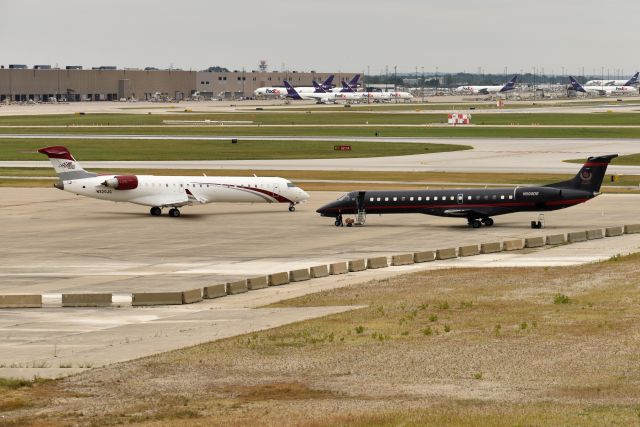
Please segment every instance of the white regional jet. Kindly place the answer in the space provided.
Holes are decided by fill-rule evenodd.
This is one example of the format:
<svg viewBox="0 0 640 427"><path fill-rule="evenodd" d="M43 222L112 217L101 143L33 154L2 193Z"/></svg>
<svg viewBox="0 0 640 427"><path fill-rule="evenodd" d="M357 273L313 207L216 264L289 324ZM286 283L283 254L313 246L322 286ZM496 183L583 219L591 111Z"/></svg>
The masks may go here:
<svg viewBox="0 0 640 427"><path fill-rule="evenodd" d="M492 93L500 93L509 91L515 89L515 84L518 76L514 75L505 85L481 86L459 86L455 91L461 92L465 92L475 94L479 94L486 95Z"/></svg>
<svg viewBox="0 0 640 427"><path fill-rule="evenodd" d="M154 216L160 216L163 208L170 208L168 212L171 217L180 217L179 207L187 205L230 202L253 203L288 203L290 212L295 210L295 205L309 198L307 193L288 180L277 177L232 177L128 175L100 175L84 170L71 154L68 149L62 146L53 146L40 149L39 152L48 156L60 180L54 186L59 189L79 195L116 202L128 202L151 207L150 213Z"/></svg>

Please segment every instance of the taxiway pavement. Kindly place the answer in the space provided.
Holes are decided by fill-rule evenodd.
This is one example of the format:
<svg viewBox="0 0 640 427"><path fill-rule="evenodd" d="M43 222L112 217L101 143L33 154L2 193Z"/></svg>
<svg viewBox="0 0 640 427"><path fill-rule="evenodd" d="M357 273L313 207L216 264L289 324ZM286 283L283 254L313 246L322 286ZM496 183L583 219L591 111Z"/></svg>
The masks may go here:
<svg viewBox="0 0 640 427"><path fill-rule="evenodd" d="M252 140L338 141L344 143L361 141L456 144L473 146L472 150L389 157L326 159L248 160L148 161L85 161L78 159L85 168L125 168L204 169L291 170L391 171L422 171L500 173L577 173L579 165L563 161L573 159L585 159L590 156L616 153L621 155L634 154L640 150L640 139L570 139L444 138L328 137L296 137L278 136L270 137L238 136L239 141ZM43 138L43 145L66 138L111 139L130 139L226 140L230 137L210 136L87 135L61 135L4 135L0 137L21 138L34 137ZM51 167L50 162L45 159L41 161L0 161L0 167ZM617 166L614 161L608 169L608 173L629 174L640 174L640 166Z"/></svg>

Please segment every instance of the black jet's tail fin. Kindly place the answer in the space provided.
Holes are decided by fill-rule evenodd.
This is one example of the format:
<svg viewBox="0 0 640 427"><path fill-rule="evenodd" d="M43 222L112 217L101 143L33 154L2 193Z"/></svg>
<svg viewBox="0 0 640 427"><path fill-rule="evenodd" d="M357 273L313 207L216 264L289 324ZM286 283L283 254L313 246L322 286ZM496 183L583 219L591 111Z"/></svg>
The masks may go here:
<svg viewBox="0 0 640 427"><path fill-rule="evenodd" d="M597 193L599 192L607 167L611 160L618 156L617 154L608 155L593 157L589 157L578 173L573 179L554 184L546 185L549 187L582 190Z"/></svg>

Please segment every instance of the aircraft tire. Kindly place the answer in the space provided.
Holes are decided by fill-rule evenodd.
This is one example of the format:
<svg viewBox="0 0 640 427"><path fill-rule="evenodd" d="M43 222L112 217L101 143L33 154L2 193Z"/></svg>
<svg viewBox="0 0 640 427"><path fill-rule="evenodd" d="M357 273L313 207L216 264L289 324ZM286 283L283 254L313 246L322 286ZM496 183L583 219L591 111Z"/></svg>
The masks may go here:
<svg viewBox="0 0 640 427"><path fill-rule="evenodd" d="M485 226L489 226L489 227L493 225L494 224L494 220L491 218L486 218L482 220L482 222Z"/></svg>
<svg viewBox="0 0 640 427"><path fill-rule="evenodd" d="M152 207L150 210L150 214L153 216L160 216L162 211L161 208L157 207Z"/></svg>
<svg viewBox="0 0 640 427"><path fill-rule="evenodd" d="M173 208L169 210L169 216L174 217L178 217L180 216L180 212L177 208Z"/></svg>
<svg viewBox="0 0 640 427"><path fill-rule="evenodd" d="M289 206L288 210L291 212L294 212L296 210L295 207L296 206Z"/></svg>
<svg viewBox="0 0 640 427"><path fill-rule="evenodd" d="M482 224L481 223L479 220L474 220L471 222L471 226L475 229L480 228Z"/></svg>

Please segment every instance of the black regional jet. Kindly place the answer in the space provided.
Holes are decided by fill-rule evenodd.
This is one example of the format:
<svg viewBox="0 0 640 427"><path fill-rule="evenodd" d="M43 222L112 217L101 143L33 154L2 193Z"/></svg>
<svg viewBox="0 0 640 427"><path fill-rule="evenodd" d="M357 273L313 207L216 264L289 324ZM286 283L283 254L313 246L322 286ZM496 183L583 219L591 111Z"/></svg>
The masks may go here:
<svg viewBox="0 0 640 427"><path fill-rule="evenodd" d="M617 154L589 157L575 177L570 180L548 185L510 188L430 190L414 190L356 191L345 194L338 199L318 209L321 216L334 217L336 226L343 226L343 214L357 214L362 223L365 214L383 214L420 213L437 216L466 218L470 226L477 229L482 225L491 226L494 222L492 216L524 211L550 211L564 208L585 202L598 195L608 164Z"/></svg>

